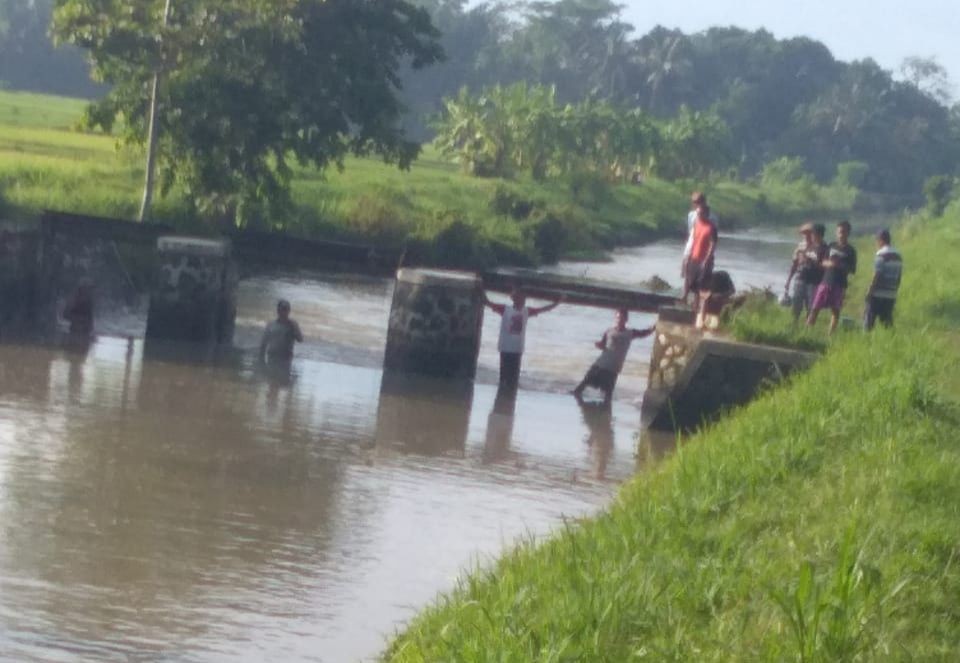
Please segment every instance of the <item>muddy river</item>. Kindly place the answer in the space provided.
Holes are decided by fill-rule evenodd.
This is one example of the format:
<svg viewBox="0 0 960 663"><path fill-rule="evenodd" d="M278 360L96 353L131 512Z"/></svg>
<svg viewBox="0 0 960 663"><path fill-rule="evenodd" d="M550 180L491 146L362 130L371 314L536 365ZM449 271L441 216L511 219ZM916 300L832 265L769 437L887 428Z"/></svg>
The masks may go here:
<svg viewBox="0 0 960 663"><path fill-rule="evenodd" d="M519 537L544 537L565 518L591 514L604 506L620 483L666 450L636 449L635 439L649 351L648 341L635 343L611 413L578 405L568 393L595 357L594 343L613 319L608 311L564 306L530 322L520 391L514 403L495 398L497 316L487 314L477 385L461 392L383 384L380 368L392 285L388 280L300 273L249 279L241 285L236 357L217 366L145 356L141 317L117 311L97 322L101 336L86 350L18 343L0 344L0 659L20 661L369 661L397 628L474 565L486 563ZM750 233L723 238L717 267L731 271L737 286L781 286L793 239ZM676 283L681 243L670 241L617 252L609 264L560 264L561 272L635 284L656 274ZM262 375L255 366L252 351L278 297L288 298L306 336L288 376ZM649 326L652 316L635 315L632 326Z"/></svg>

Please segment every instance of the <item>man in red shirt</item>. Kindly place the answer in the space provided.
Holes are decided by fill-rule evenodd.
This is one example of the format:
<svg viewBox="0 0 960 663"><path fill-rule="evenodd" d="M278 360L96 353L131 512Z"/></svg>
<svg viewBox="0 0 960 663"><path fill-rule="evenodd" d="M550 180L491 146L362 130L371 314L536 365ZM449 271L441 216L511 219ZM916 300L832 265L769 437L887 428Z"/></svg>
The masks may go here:
<svg viewBox="0 0 960 663"><path fill-rule="evenodd" d="M704 204L698 207L696 220L692 229L691 251L686 263L686 270L682 297L685 303L690 292L694 292L694 309L700 309L700 291L709 291L714 263L715 253L718 237L717 226L710 217L710 208Z"/></svg>

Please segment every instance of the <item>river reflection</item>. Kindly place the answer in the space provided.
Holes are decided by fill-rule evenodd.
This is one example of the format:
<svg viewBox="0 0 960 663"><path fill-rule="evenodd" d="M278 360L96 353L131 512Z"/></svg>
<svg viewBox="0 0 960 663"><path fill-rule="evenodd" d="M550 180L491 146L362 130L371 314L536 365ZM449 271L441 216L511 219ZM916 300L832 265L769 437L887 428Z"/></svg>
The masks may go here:
<svg viewBox="0 0 960 663"><path fill-rule="evenodd" d="M387 380L376 370L308 359L296 362L292 376L263 375L248 364L239 367L144 359L142 343L102 337L86 353L60 348L0 347L0 509L5 532L0 545L0 657L14 660L89 659L248 660L285 659L350 660L376 652L391 629L455 577L466 561L494 552L517 535L542 532L562 514L585 514L604 502L615 483L633 471L630 444L619 451L610 481L585 483L594 461L569 432L580 424L571 398L555 394L522 393L508 405L488 386L462 390ZM492 443L488 411L518 419ZM634 423L628 406L623 426Z"/></svg>
<svg viewBox="0 0 960 663"><path fill-rule="evenodd" d="M564 518L594 513L635 470L634 442L640 417L634 403L641 393L649 348L636 343L612 408L579 407L567 391L596 356L592 344L610 323L608 312L564 306L531 325L522 389L513 395L496 391L496 321L488 315L478 383L467 388L383 377L380 368L391 288L384 280L294 275L246 280L240 294L236 353L204 364L127 338L100 337L88 348L0 345L0 660L352 661L375 656L390 633L474 563L487 561L519 536L546 534ZM261 327L279 297L289 298L307 338L290 370L267 374L252 361ZM630 259L613 271L640 280L660 264ZM640 451L654 459L668 447L640 445Z"/></svg>

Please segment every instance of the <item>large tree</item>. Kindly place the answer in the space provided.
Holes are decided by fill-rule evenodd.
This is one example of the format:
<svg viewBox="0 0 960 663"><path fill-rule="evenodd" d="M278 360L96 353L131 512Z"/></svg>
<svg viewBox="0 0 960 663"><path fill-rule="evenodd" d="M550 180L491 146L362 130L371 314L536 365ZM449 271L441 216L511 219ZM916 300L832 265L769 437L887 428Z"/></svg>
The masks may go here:
<svg viewBox="0 0 960 663"><path fill-rule="evenodd" d="M119 128L129 141L142 144L146 137L151 83L156 72L162 73L158 96L159 163L164 191L177 183L202 212L240 223L260 218L281 219L290 204L289 187L293 162L320 168L341 163L347 154L376 154L405 168L417 155L420 146L405 138L398 122L403 109L397 98L400 66L423 67L443 57L428 13L403 0L173 0L168 20L164 20L165 0L57 0L54 33L62 40L90 50L96 76L113 86L108 96L88 109L88 122L108 130Z"/></svg>

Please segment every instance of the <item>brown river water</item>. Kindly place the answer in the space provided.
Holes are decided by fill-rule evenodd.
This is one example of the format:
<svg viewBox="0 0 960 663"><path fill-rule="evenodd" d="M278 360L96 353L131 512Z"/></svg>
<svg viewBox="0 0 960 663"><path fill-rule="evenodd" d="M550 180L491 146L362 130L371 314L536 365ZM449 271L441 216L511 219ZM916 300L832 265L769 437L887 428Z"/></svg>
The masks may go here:
<svg viewBox="0 0 960 663"><path fill-rule="evenodd" d="M391 281L342 275L292 274L245 280L241 286L236 356L228 362L202 364L143 356L143 315L116 310L98 321L99 338L87 351L14 342L0 345L0 660L23 661L354 661L374 658L391 634L474 565L487 563L519 537L543 537L568 518L593 514L607 504L620 483L667 450L636 448L639 411L650 341L635 343L611 413L577 405L568 392L596 356L593 344L613 319L609 311L565 306L530 322L520 393L513 403L495 398L497 316L486 315L479 376L472 393L441 386L383 384L380 368L392 287ZM773 235L724 236L717 267L730 270L737 286L780 287L793 244ZM561 264L556 271L632 283L657 275L676 283L681 243L669 241L617 252L609 264ZM306 336L289 376L264 375L255 368L251 352L278 296L288 298ZM632 326L649 326L653 316L635 315Z"/></svg>

